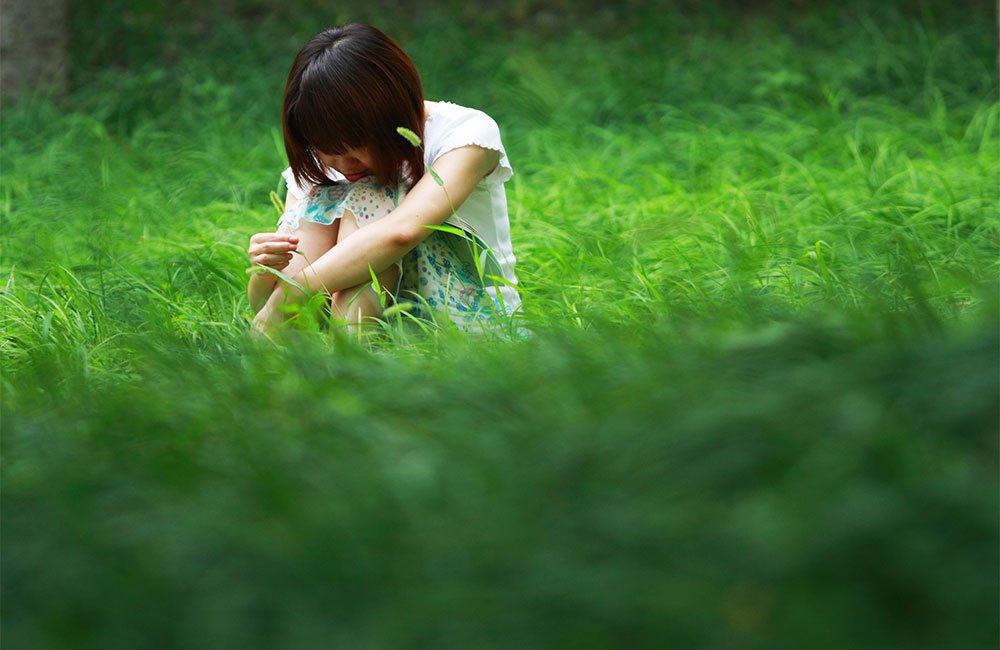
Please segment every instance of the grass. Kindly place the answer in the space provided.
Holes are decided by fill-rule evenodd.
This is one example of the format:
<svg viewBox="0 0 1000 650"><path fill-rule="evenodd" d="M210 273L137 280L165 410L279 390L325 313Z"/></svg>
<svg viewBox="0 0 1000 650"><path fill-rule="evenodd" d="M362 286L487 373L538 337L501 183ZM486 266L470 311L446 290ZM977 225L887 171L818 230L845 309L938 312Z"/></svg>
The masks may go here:
<svg viewBox="0 0 1000 650"><path fill-rule="evenodd" d="M469 13L428 8L407 21L364 15L400 38L423 72L429 96L480 107L498 118L516 173L507 190L530 340L401 331L362 343L340 332L302 332L279 347L251 340L245 292L246 241L276 221L269 198L284 164L276 119L282 83L295 50L321 23L294 7L260 18L248 2L227 22L202 13L181 22L159 3L77 8L73 93L60 104L38 95L4 112L0 132L0 241L3 419L3 634L10 647L479 647L976 648L996 645L998 337L997 259L1000 155L993 33L977 13L846 2L835 8L742 11L713 4L693 13L644 5L552 16L530 2Z"/></svg>

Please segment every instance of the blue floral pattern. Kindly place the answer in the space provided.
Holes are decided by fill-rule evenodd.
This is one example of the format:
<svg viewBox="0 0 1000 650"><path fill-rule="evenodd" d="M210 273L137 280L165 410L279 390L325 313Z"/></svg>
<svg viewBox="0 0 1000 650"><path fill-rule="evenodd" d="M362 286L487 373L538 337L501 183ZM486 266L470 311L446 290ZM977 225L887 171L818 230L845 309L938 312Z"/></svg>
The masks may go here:
<svg viewBox="0 0 1000 650"><path fill-rule="evenodd" d="M468 331L479 330L492 315L505 313L502 305L486 288L475 262L478 252L489 250L483 242L469 233L461 234L436 230L400 260L400 280L394 298L397 303L408 303L407 312L419 318L439 323L442 314L460 329ZM309 195L300 201L293 212L282 215L278 229L295 230L302 219L322 224L330 224L348 211L353 213L360 228L389 214L398 204L404 194L399 187L378 186L370 177L355 182L316 187Z"/></svg>

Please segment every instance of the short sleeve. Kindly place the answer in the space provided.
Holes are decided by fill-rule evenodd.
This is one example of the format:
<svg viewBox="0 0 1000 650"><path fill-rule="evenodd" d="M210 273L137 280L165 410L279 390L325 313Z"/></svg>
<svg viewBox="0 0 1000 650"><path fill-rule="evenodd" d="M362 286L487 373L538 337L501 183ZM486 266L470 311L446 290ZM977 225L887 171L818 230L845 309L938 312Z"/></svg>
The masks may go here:
<svg viewBox="0 0 1000 650"><path fill-rule="evenodd" d="M285 181L289 194L300 200L305 196L306 196L311 188L305 188L299 185L295 179L291 167L287 167L281 174Z"/></svg>
<svg viewBox="0 0 1000 650"><path fill-rule="evenodd" d="M468 109L465 113L448 122L444 127L438 130L438 124L428 124L429 132L433 127L434 139L428 138L428 145L425 163L430 164L449 151L465 146L472 145L499 152L501 156L497 166L484 180L491 183L504 183L512 177L513 171L501 140L499 126L490 116L478 110Z"/></svg>
<svg viewBox="0 0 1000 650"><path fill-rule="evenodd" d="M329 186L323 186L312 189L305 197L300 199L291 212L286 211L278 221L279 228L294 230L298 229L301 219L323 225L329 225L342 216L347 204L347 199L352 187L349 183L336 183Z"/></svg>
<svg viewBox="0 0 1000 650"><path fill-rule="evenodd" d="M286 183L289 193L297 199L301 199L309 194L312 190L314 186L312 184L300 185L296 182L294 175L290 167L287 167L281 174ZM336 170L331 168L325 168L326 175L330 180L335 182L346 181L346 177Z"/></svg>

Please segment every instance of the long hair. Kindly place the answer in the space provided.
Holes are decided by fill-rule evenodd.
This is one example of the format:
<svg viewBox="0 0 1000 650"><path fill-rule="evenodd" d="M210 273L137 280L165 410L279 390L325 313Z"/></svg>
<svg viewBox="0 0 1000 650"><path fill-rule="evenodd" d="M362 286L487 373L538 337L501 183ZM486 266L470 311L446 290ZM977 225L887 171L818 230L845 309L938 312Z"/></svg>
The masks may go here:
<svg viewBox="0 0 1000 650"><path fill-rule="evenodd" d="M324 30L308 41L295 58L285 88L282 110L282 123L286 153L296 181L301 185L309 183L320 185L331 183L316 152L337 155L349 148L367 147L373 159L373 172L380 184L416 181L425 173L422 152L397 132L397 127L406 127L423 139L425 114L422 82L412 61L397 43L375 27L359 23L351 23Z"/></svg>

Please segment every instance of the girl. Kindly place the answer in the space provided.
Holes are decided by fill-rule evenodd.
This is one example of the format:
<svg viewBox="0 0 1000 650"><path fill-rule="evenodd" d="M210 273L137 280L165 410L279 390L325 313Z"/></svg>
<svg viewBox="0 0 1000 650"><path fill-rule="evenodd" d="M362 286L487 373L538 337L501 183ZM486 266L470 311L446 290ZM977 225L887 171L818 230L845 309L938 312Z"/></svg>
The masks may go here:
<svg viewBox="0 0 1000 650"><path fill-rule="evenodd" d="M449 103L424 101L421 79L409 57L391 38L370 25L348 24L323 31L311 39L297 55L287 81L282 110L284 141L290 167L283 172L288 186L285 208L276 232L252 235L248 252L252 264L271 268L293 278L293 285L262 269L251 275L248 292L256 329L271 330L291 315L283 304L306 302L316 292L327 294L333 314L354 324L381 315L388 301L375 293L372 277L409 313L425 318L447 318L463 329L479 329L491 314L512 314L519 306L504 187L512 172L495 122L483 112Z"/></svg>

